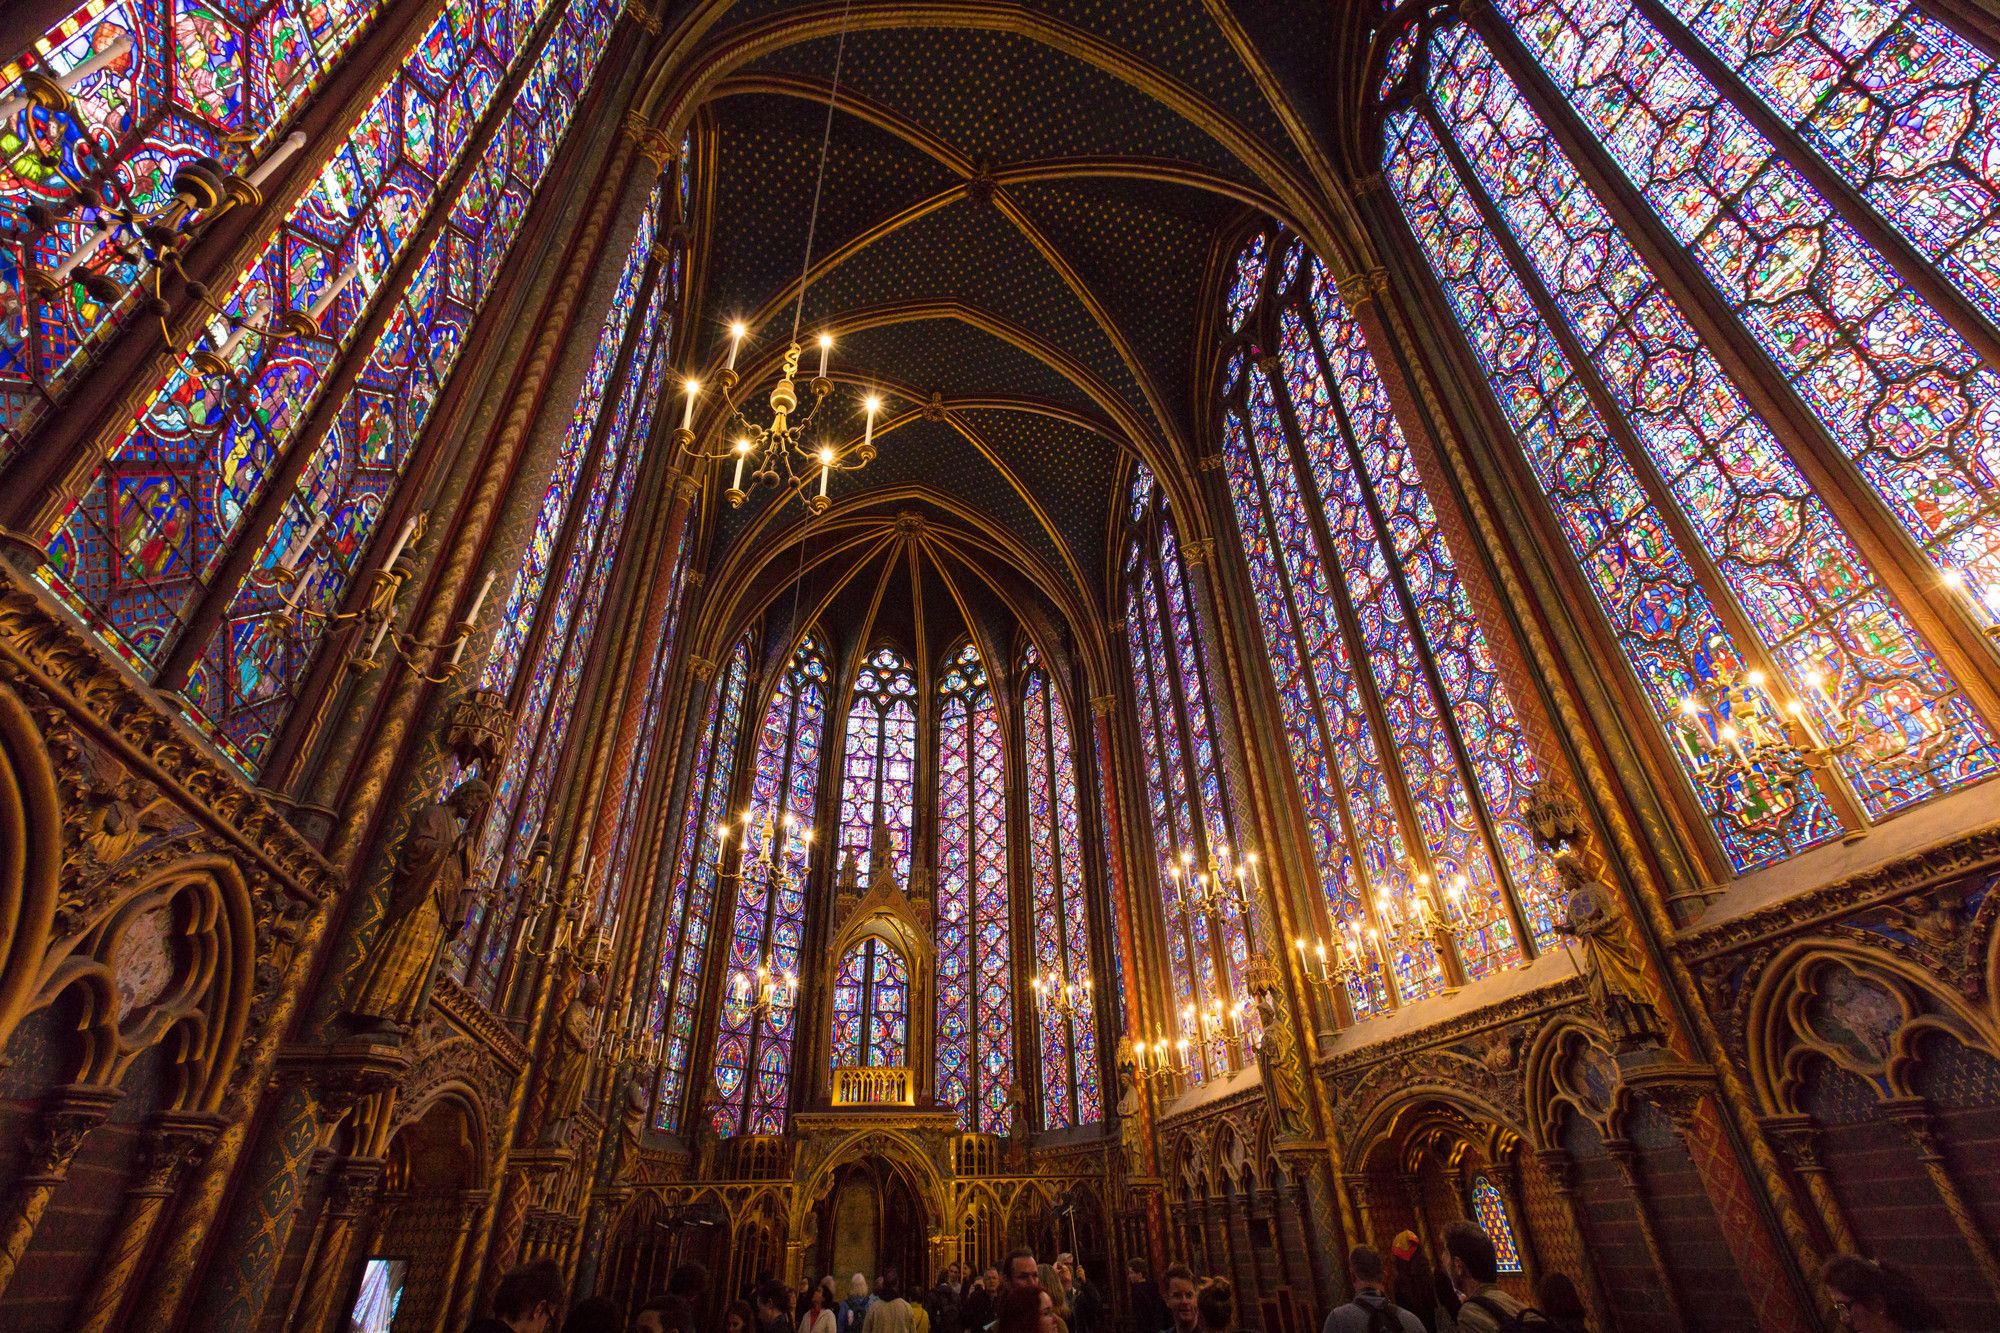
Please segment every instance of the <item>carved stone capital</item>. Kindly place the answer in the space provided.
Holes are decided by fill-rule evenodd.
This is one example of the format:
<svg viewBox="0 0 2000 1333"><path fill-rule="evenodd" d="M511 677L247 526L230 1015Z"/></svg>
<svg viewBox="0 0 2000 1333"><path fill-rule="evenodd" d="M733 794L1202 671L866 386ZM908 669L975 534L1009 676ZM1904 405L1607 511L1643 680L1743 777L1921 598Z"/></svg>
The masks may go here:
<svg viewBox="0 0 2000 1333"><path fill-rule="evenodd" d="M1127 633L1127 621L1122 617L1107 620L1106 627L1108 634L1115 638L1124 638Z"/></svg>
<svg viewBox="0 0 2000 1333"><path fill-rule="evenodd" d="M1185 541L1182 546L1184 562L1191 570L1205 567L1213 557L1215 543L1213 538L1201 537Z"/></svg>
<svg viewBox="0 0 2000 1333"><path fill-rule="evenodd" d="M394 1088L408 1069L409 1059L399 1044L389 1044L363 1037L326 1046L287 1049L279 1055L279 1064L289 1075L302 1079L313 1092L322 1118L330 1124L339 1121L363 1099Z"/></svg>
<svg viewBox="0 0 2000 1333"><path fill-rule="evenodd" d="M1667 1115L1677 1136L1685 1140L1703 1101L1715 1092L1718 1077L1712 1068L1678 1061L1659 1048L1619 1055L1616 1060L1622 1080L1633 1092L1646 1098Z"/></svg>
<svg viewBox="0 0 2000 1333"><path fill-rule="evenodd" d="M1094 716L1101 717L1110 717L1115 710L1117 701L1116 696L1111 694L1091 696L1089 705Z"/></svg>
<svg viewBox="0 0 2000 1333"><path fill-rule="evenodd" d="M129 1192L136 1195L166 1197L171 1195L186 1169L204 1159L227 1122L222 1116L163 1113L149 1125L142 1140L140 1163Z"/></svg>
<svg viewBox="0 0 2000 1333"><path fill-rule="evenodd" d="M674 141L637 111L628 112L621 126L621 134L633 144L637 152L658 171L663 171L675 160L676 148Z"/></svg>
<svg viewBox="0 0 2000 1333"><path fill-rule="evenodd" d="M512 714L500 692L471 688L461 693L452 703L444 721L441 740L462 764L479 763L481 773L494 774L502 767L515 728Z"/></svg>
<svg viewBox="0 0 2000 1333"><path fill-rule="evenodd" d="M1568 1194L1575 1189L1576 1166L1573 1158L1567 1150L1559 1148L1537 1150L1536 1159L1544 1174L1559 1193Z"/></svg>
<svg viewBox="0 0 2000 1333"><path fill-rule="evenodd" d="M1282 357L1273 353L1254 358L1253 365L1270 379L1281 380L1284 373L1284 363Z"/></svg>
<svg viewBox="0 0 2000 1333"><path fill-rule="evenodd" d="M1225 461L1224 456L1218 453L1206 453L1197 457L1196 466L1199 471L1210 472L1222 470Z"/></svg>
<svg viewBox="0 0 2000 1333"><path fill-rule="evenodd" d="M1774 1115L1761 1118L1760 1123L1767 1137L1792 1169L1797 1172L1808 1174L1822 1170L1818 1155L1820 1130L1810 1117L1803 1115Z"/></svg>
<svg viewBox="0 0 2000 1333"><path fill-rule="evenodd" d="M1337 291L1345 303L1351 307L1358 307L1372 299L1376 294L1373 285L1366 274L1360 273L1337 275L1334 280Z"/></svg>
<svg viewBox="0 0 2000 1333"><path fill-rule="evenodd" d="M676 499L683 503L691 504L698 495L701 489L699 481L692 475L682 474L676 477L674 484L674 492Z"/></svg>
<svg viewBox="0 0 2000 1333"><path fill-rule="evenodd" d="M707 682L713 679L717 665L712 659L698 655L690 657L689 662L690 669L695 678L703 682Z"/></svg>
<svg viewBox="0 0 2000 1333"><path fill-rule="evenodd" d="M122 1089L101 1085L75 1084L59 1086L49 1093L36 1120L26 1135L26 1166L19 1179L28 1184L56 1184L65 1179L70 1165L89 1133L105 1121L112 1106L123 1096Z"/></svg>
<svg viewBox="0 0 2000 1333"><path fill-rule="evenodd" d="M385 1163L380 1158L346 1158L333 1167L329 1182L326 1208L331 1217L350 1222L369 1210L381 1185Z"/></svg>
<svg viewBox="0 0 2000 1333"><path fill-rule="evenodd" d="M1883 1100L1880 1108L1882 1116L1903 1130L1917 1151L1920 1161L1927 1165L1944 1161L1944 1145L1931 1106L1920 1097L1899 1097Z"/></svg>

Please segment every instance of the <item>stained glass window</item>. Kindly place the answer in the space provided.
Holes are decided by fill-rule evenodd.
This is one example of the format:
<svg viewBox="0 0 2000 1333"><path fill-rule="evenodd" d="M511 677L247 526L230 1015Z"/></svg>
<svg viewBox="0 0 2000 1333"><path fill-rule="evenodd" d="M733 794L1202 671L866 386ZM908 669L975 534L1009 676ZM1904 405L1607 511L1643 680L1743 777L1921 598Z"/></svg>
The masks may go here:
<svg viewBox="0 0 2000 1333"><path fill-rule="evenodd" d="M907 1067L909 1060L908 1026L910 990L907 962L897 948L872 935L848 951L834 974L831 1062L833 1067Z"/></svg>
<svg viewBox="0 0 2000 1333"><path fill-rule="evenodd" d="M1990 432L2000 381L1960 338L1951 311L1931 307L1796 168L1730 98L1784 98L1820 152L1876 153L1951 151L1957 135L1943 120L1905 117L1887 140L1880 106L1838 71L1894 25L1875 5L1842 5L1848 22L1805 29L1766 6L1678 7L1762 92L1718 88L1682 50L1641 11L1574 0L1503 0L1522 50L1549 77L1533 92L1519 87L1480 34L1447 22L1419 42L1407 98L1385 114L1384 173L1563 530L1735 869L1753 869L2000 770L1992 732L1884 580L1871 556L1813 478L1852 470L1868 504L1902 529L1977 616L2000 563ZM1835 745L1832 767L1790 778L1767 765L1709 764L1734 736ZM1622 178L1594 180L1550 124L1542 88L1602 146ZM1615 218L1625 208L1650 209L1701 276L1682 280ZM1700 278L1749 335L1740 347L1699 333ZM1926 176L1915 200L1960 166ZM1809 58L1816 41L1851 50Z"/></svg>
<svg viewBox="0 0 2000 1333"><path fill-rule="evenodd" d="M1493 1241L1498 1261L1497 1268L1500 1273L1520 1273L1524 1270L1510 1217L1503 1198L1486 1175L1473 1176L1470 1192L1471 1209L1474 1219Z"/></svg>
<svg viewBox="0 0 2000 1333"><path fill-rule="evenodd" d="M916 714L914 673L908 659L894 649L882 648L872 652L857 673L847 723L840 822L840 841L843 870L850 856L858 868L858 885L864 891L871 886L873 832L879 822L886 836L886 851L898 885L908 888L915 795Z"/></svg>
<svg viewBox="0 0 2000 1333"><path fill-rule="evenodd" d="M961 1127L997 1134L1007 1132L1015 1073L1008 876L1006 757L1000 717L977 647L967 643L952 658L937 687L941 695L938 770L936 1097L957 1111Z"/></svg>
<svg viewBox="0 0 2000 1333"><path fill-rule="evenodd" d="M742 851L727 967L733 983L723 991L709 1114L718 1135L783 1133L787 1119L796 1013L796 988L780 987L772 1004L759 1008L753 989L733 982L756 975L761 965L775 975L800 973L807 873L812 850L830 840L810 836L818 799L819 763L827 716L829 677L824 655L815 637L805 637L780 676L764 715L752 774L748 810L752 829L747 850Z"/></svg>
<svg viewBox="0 0 2000 1333"><path fill-rule="evenodd" d="M164 0L87 0L0 71L0 461L48 408L86 357L138 304L140 280L153 271L132 228L118 224L117 212L149 213L170 202L176 169L205 157L247 177L275 153L280 135L301 105L387 6L383 0L253 0L228 6L171 4ZM26 83L30 77L52 79L67 91L73 115L31 104ZM69 279L39 300L26 286L29 267ZM121 294L84 292L80 279L109 280Z"/></svg>
<svg viewBox="0 0 2000 1333"><path fill-rule="evenodd" d="M1025 796L1036 978L1042 983L1033 997L1038 1007L1043 1127L1055 1130L1102 1120L1094 985L1084 887L1084 855L1069 714L1032 645L1022 662Z"/></svg>
<svg viewBox="0 0 2000 1333"><path fill-rule="evenodd" d="M728 846L727 831L749 670L749 642L747 637L736 644L710 703L696 749L677 857L664 869L671 878L663 913L665 928L649 1020L654 1031L663 1033L663 1049L654 1115L655 1128L669 1132L682 1130L703 981L703 964L711 933L722 861Z"/></svg>
<svg viewBox="0 0 2000 1333"><path fill-rule="evenodd" d="M1136 682L1149 804L1163 897L1163 923L1181 1037L1195 1082L1229 1071L1229 1024L1255 1025L1253 1016L1230 1016L1234 998L1245 994L1241 976L1249 955L1244 921L1234 908L1210 910L1193 905L1183 887L1231 857L1233 817L1218 753L1203 660L1176 535L1163 493L1143 470L1135 481L1130 512L1136 516L1125 565L1126 635Z"/></svg>
<svg viewBox="0 0 2000 1333"><path fill-rule="evenodd" d="M510 946L520 903L520 876L546 809L633 494L651 441L651 413L661 394L672 324L665 314L669 284L655 281L644 318L604 326L572 415L569 437L590 467L588 486L555 490L562 463L542 506L556 540L545 547L538 527L515 578L516 591L537 580L537 571L560 562L561 577L536 600L512 597L482 674L489 687L518 699L516 733L495 785L495 810L484 831L478 864L482 882L497 886L499 909L489 914L477 906L454 948L463 980L479 994L491 991ZM626 258L620 285L638 286L651 249L665 184L656 188ZM532 659L519 655L526 631L515 620L518 615L534 616L538 640ZM515 669L524 661L531 667L524 678Z"/></svg>
<svg viewBox="0 0 2000 1333"><path fill-rule="evenodd" d="M666 688L673 673L675 643L689 557L692 547L685 528L681 548L670 570L666 604L667 609L641 703L640 723L629 765L625 770L625 784L607 863L607 878L601 892L602 911L607 920L616 918L623 904L625 886L633 867L628 863L638 848L639 826L655 750L661 739L660 724L667 707Z"/></svg>
<svg viewBox="0 0 2000 1333"><path fill-rule="evenodd" d="M216 739L251 769L269 733L268 702L292 684L309 649L277 632L278 590L211 586L240 542L257 543L256 569L266 572L293 555L313 610L340 594L455 358L533 187L597 64L618 11L612 0L576 0L543 17L537 7L487 0L448 7L421 36L308 189L252 261L215 295L221 313L152 392L84 495L45 537L52 560L42 576L138 669L150 676L175 650L183 628L208 596L236 599L214 643L197 646L180 686ZM438 194L475 143L480 156L448 210ZM529 71L513 105L492 107L509 71ZM337 412L315 411L319 396L356 372ZM280 320L292 312L315 313L328 338ZM409 253L429 214L443 227L422 253Z"/></svg>
<svg viewBox="0 0 2000 1333"><path fill-rule="evenodd" d="M1459 572L1358 323L1324 264L1282 235L1273 255L1261 235L1243 248L1234 285L1252 304L1268 282L1270 297L1254 327L1276 333L1278 356L1254 364L1246 348L1233 351L1225 375L1224 461L1283 725L1335 934L1334 952L1351 962L1350 1001L1359 1015L1375 1013L1392 998L1379 970L1386 957L1402 1001L1433 993L1444 981L1433 943L1411 923L1440 912L1459 926L1467 971L1476 976L1521 956L1512 921L1518 909L1541 946L1553 941L1554 870L1535 850L1523 803L1539 774Z"/></svg>

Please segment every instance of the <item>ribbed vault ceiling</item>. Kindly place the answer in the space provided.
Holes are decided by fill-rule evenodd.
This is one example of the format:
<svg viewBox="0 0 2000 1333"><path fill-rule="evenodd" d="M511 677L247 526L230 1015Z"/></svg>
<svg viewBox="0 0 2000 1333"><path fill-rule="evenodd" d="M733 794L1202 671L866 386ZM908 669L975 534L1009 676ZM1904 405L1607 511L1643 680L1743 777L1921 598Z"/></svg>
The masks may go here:
<svg viewBox="0 0 2000 1333"><path fill-rule="evenodd" d="M910 5L906 24L859 0L846 39L803 327L836 331L835 379L874 386L888 398L875 465L833 483L837 514L867 507L877 494L922 492L915 508L997 530L1065 585L1059 598L1103 612L1117 494L1136 457L1189 460L1199 439L1204 322L1217 246L1253 213L1288 215L1285 190L1326 171L1313 137L1321 112L1300 98L1327 43L1321 6L1215 0L1094 0ZM840 6L746 2L697 6L679 20L688 36L659 85L700 87L693 104L713 187L714 217L704 284L705 350L719 345L722 319L750 317L761 335L744 359L764 381L789 335L837 41ZM728 566L737 543L775 530L756 499L745 511L714 510L713 568Z"/></svg>

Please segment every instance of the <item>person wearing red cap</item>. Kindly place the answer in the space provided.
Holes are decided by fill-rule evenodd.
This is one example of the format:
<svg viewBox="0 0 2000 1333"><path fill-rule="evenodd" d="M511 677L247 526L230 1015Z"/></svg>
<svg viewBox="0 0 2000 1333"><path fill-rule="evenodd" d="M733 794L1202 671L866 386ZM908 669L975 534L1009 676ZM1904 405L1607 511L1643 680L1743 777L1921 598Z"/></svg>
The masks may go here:
<svg viewBox="0 0 2000 1333"><path fill-rule="evenodd" d="M1395 1262L1392 1292L1396 1305L1416 1315L1428 1333L1436 1328L1436 1294L1434 1278L1417 1236L1412 1230L1398 1232L1389 1249Z"/></svg>

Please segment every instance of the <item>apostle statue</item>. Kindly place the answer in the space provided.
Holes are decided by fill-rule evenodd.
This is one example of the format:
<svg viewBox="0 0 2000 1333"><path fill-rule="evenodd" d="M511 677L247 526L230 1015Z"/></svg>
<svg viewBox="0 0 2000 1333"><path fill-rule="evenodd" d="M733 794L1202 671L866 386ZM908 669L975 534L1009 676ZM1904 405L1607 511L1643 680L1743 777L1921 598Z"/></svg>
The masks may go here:
<svg viewBox="0 0 2000 1333"><path fill-rule="evenodd" d="M1245 981L1255 1002L1262 1037L1256 1053L1264 1087L1272 1110L1275 1130L1280 1138L1306 1138L1311 1136L1311 1121L1305 1085L1296 1043L1282 997L1283 978L1277 967L1262 957L1253 959L1245 970Z"/></svg>
<svg viewBox="0 0 2000 1333"><path fill-rule="evenodd" d="M1554 926L1557 933L1579 941L1583 950L1583 971L1587 997L1600 1022L1621 1049L1634 1050L1657 1045L1662 1035L1659 1015L1651 999L1639 950L1609 891L1589 874L1574 850L1565 849L1554 858L1567 894L1563 916Z"/></svg>
<svg viewBox="0 0 2000 1333"><path fill-rule="evenodd" d="M474 777L462 783L445 799L419 811L398 847L385 924L346 1009L348 1014L366 1026L394 1033L413 1025L442 945L459 933L476 893L473 881L474 848L493 796L487 783Z"/></svg>
<svg viewBox="0 0 2000 1333"><path fill-rule="evenodd" d="M1119 1038L1116 1055L1116 1067L1118 1086L1117 1113L1119 1117L1121 1146L1127 1177L1141 1177L1146 1175L1144 1154L1143 1097L1139 1072L1139 1051L1128 1034Z"/></svg>
<svg viewBox="0 0 2000 1333"><path fill-rule="evenodd" d="M548 1102L543 1134L544 1145L562 1143L569 1121L581 1107L587 1087L597 1023L597 1009L602 993L594 973L584 973L569 1004L564 1009L552 1038L547 1067Z"/></svg>

